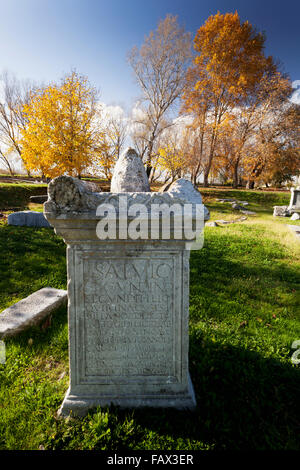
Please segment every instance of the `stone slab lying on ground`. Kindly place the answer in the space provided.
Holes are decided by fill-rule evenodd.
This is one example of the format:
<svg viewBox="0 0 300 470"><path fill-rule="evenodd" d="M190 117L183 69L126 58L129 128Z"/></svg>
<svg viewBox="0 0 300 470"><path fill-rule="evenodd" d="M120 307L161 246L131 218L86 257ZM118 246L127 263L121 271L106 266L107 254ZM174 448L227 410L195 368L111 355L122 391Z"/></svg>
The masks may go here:
<svg viewBox="0 0 300 470"><path fill-rule="evenodd" d="M241 210L242 213L246 215L256 215L257 213L253 211L247 210Z"/></svg>
<svg viewBox="0 0 300 470"><path fill-rule="evenodd" d="M208 221L205 225L205 227L218 227L218 226L217 222L213 221L209 222Z"/></svg>
<svg viewBox="0 0 300 470"><path fill-rule="evenodd" d="M244 208L235 202L233 203L232 204L232 209L237 210L241 210Z"/></svg>
<svg viewBox="0 0 300 470"><path fill-rule="evenodd" d="M300 217L299 213L296 213L296 212L291 216L290 220L294 220L292 221L299 220L300 218Z"/></svg>
<svg viewBox="0 0 300 470"><path fill-rule="evenodd" d="M31 211L21 211L19 212L15 212L8 215L7 221L9 225L20 226L36 227L51 228L50 223L46 219L43 213L39 212Z"/></svg>
<svg viewBox="0 0 300 470"><path fill-rule="evenodd" d="M218 220L215 222L222 224L229 224L233 223L233 221L223 220Z"/></svg>
<svg viewBox="0 0 300 470"><path fill-rule="evenodd" d="M293 231L299 233L300 231L300 226L298 225L286 225Z"/></svg>
<svg viewBox="0 0 300 470"><path fill-rule="evenodd" d="M246 206L250 204L246 201L237 201L237 203L242 204L244 206Z"/></svg>
<svg viewBox="0 0 300 470"><path fill-rule="evenodd" d="M33 203L43 203L47 201L48 197L48 195L37 195L33 196L30 196L30 202Z"/></svg>
<svg viewBox="0 0 300 470"><path fill-rule="evenodd" d="M46 317L63 304L67 302L67 291L65 290L47 287L39 290L30 295L26 298L9 307L0 313L0 337L12 336L17 334L29 327L37 324Z"/></svg>
<svg viewBox="0 0 300 470"><path fill-rule="evenodd" d="M295 235L300 242L300 226L294 225L287 225L287 226Z"/></svg>
<svg viewBox="0 0 300 470"><path fill-rule="evenodd" d="M222 198L220 199L218 198L215 200L221 203L230 202L236 202L236 201L235 199L227 198Z"/></svg>
<svg viewBox="0 0 300 470"><path fill-rule="evenodd" d="M218 224L228 224L237 223L243 221L247 219L247 217L241 217L241 218L234 220L216 220L215 222Z"/></svg>
<svg viewBox="0 0 300 470"><path fill-rule="evenodd" d="M231 203L233 207L234 205L237 206L232 208L237 209L239 210L243 208L242 207L238 205L241 204L242 206L246 206L250 204L246 201L238 201L234 199L226 198L228 199L225 198L221 199L216 199L217 202L224 203Z"/></svg>

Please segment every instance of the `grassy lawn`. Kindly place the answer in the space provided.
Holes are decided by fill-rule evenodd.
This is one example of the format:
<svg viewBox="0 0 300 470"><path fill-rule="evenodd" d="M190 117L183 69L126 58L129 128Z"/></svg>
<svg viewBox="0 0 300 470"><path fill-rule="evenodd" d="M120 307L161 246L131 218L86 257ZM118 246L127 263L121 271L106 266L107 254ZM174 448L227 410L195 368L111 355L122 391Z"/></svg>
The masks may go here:
<svg viewBox="0 0 300 470"><path fill-rule="evenodd" d="M20 183L16 184L6 183L0 183L0 210L17 209L22 210L28 208L28 204L31 196L38 195L47 194L47 184L24 184Z"/></svg>
<svg viewBox="0 0 300 470"><path fill-rule="evenodd" d="M18 337L6 340L7 363L0 366L0 449L105 449L109 450L134 449L176 449L181 450L204 449L300 449L299 437L300 423L300 406L299 401L300 379L299 367L291 363L291 342L300 339L300 244L284 224L293 224L289 219L272 217L272 205L288 204L290 194L253 191L202 190L203 197L211 212L211 220L237 218L241 214L231 209L231 205L218 203L214 198L233 197L250 202L246 209L256 211L257 215L248 217L246 221L221 227L205 227L205 247L200 251L191 252L190 281L190 371L196 394L198 406L195 413L170 410L139 410L99 409L92 411L83 419L58 419L56 414L68 386L68 357L67 316L64 308L55 313L48 328L42 325L28 330ZM66 288L65 245L51 230L10 227L3 220L0 227L1 261L1 310L43 286Z"/></svg>

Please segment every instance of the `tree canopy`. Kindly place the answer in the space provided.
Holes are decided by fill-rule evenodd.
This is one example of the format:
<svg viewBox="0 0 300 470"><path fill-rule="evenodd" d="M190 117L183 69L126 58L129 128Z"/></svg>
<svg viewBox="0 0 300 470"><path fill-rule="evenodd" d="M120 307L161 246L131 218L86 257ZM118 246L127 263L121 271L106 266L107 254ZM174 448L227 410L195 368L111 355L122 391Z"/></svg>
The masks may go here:
<svg viewBox="0 0 300 470"><path fill-rule="evenodd" d="M23 160L27 168L33 170L40 169L43 175L53 177L64 173L81 177L82 171L97 161L104 149L104 136L96 122L96 113L100 111L96 107L96 91L89 83L87 78L73 72L64 78L60 84L53 84L38 90L31 95L30 102L24 106L24 113L27 121L22 133L21 143Z"/></svg>

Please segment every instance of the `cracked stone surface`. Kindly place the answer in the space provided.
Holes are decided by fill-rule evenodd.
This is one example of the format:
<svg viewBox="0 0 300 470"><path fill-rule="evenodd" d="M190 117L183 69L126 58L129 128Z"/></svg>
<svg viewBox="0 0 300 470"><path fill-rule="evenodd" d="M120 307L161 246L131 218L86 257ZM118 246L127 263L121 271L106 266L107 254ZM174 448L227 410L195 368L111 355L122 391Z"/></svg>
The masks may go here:
<svg viewBox="0 0 300 470"><path fill-rule="evenodd" d="M29 327L37 324L46 317L63 304L67 302L67 291L53 288L46 287L39 290L4 310L0 314L0 337L12 336L17 334Z"/></svg>
<svg viewBox="0 0 300 470"><path fill-rule="evenodd" d="M276 217L286 217L291 215L291 213L288 207L289 206L273 206L274 211L273 212L273 216Z"/></svg>
<svg viewBox="0 0 300 470"><path fill-rule="evenodd" d="M186 203L202 204L202 198L200 193L193 185L190 181L184 178L180 178L173 183L165 194L169 194L181 200ZM210 216L209 210L204 205L204 220L209 220Z"/></svg>
<svg viewBox="0 0 300 470"><path fill-rule="evenodd" d="M43 213L34 211L18 211L20 212L15 212L8 215L7 221L8 225L33 227L40 228L38 227L47 228L51 228L51 226L45 217Z"/></svg>
<svg viewBox="0 0 300 470"><path fill-rule="evenodd" d="M128 148L120 157L116 163L111 183L111 193L136 192L150 192L150 187L148 179L142 160L133 148Z"/></svg>

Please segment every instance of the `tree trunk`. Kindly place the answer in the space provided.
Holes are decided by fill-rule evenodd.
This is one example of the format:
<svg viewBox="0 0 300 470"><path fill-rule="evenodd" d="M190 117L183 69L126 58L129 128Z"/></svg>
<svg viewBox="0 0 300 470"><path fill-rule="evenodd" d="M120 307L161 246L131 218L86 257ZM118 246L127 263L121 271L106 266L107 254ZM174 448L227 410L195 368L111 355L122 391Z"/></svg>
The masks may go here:
<svg viewBox="0 0 300 470"><path fill-rule="evenodd" d="M146 173L149 180L149 178L152 170L152 166L151 165L147 163L146 166Z"/></svg>
<svg viewBox="0 0 300 470"><path fill-rule="evenodd" d="M203 183L204 187L208 187L209 185L208 179L209 175L209 171L205 170L204 175L204 181Z"/></svg>
<svg viewBox="0 0 300 470"><path fill-rule="evenodd" d="M238 176L238 163L236 163L234 164L233 179L233 188L237 188L238 186L239 179Z"/></svg>
<svg viewBox="0 0 300 470"><path fill-rule="evenodd" d="M9 170L11 176L14 176L14 173L12 168L8 160L0 150L0 154L2 159L7 166Z"/></svg>
<svg viewBox="0 0 300 470"><path fill-rule="evenodd" d="M246 189L254 189L255 181L253 180L248 180L247 182Z"/></svg>

